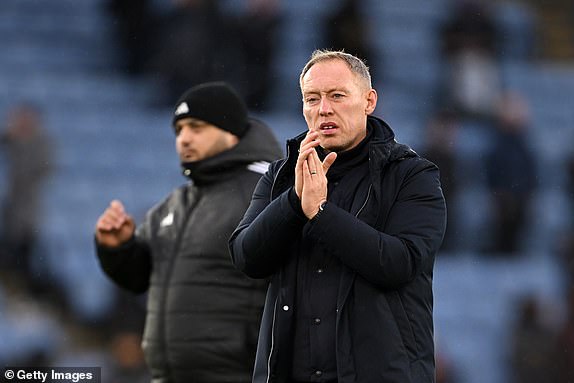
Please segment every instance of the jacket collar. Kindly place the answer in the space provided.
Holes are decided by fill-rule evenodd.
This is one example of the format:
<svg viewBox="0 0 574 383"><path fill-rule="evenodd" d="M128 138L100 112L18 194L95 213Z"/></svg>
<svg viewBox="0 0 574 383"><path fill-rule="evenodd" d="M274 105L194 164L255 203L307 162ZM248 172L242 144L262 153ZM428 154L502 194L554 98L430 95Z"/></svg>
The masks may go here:
<svg viewBox="0 0 574 383"><path fill-rule="evenodd" d="M250 126L247 132L234 147L218 154L200 161L181 163L182 171L183 175L189 179L195 184L200 185L215 183L226 179L234 175L237 170L245 167L252 163L261 161L270 162L275 160L281 156L281 150L271 130L261 121L254 119L249 119Z"/></svg>
<svg viewBox="0 0 574 383"><path fill-rule="evenodd" d="M376 160L379 167L383 167L390 163L404 158L417 156L416 152L408 146L396 142L394 132L388 124L380 118L373 116L368 116L367 120L367 124L372 131L372 138L369 144L369 157ZM293 167L296 162L299 145L307 133L306 131L287 141L287 151L286 168L290 163Z"/></svg>
<svg viewBox="0 0 574 383"><path fill-rule="evenodd" d="M378 184L384 167L390 163L405 158L418 156L416 152L406 145L397 143L395 139L395 134L389 125L383 119L373 116L368 116L367 123L372 131L372 137L369 146L369 163L372 182ZM274 198L293 184L294 173L294 169L297 159L300 143L304 138L307 133L306 131L287 141L286 149L287 155L277 174L272 191L272 199Z"/></svg>

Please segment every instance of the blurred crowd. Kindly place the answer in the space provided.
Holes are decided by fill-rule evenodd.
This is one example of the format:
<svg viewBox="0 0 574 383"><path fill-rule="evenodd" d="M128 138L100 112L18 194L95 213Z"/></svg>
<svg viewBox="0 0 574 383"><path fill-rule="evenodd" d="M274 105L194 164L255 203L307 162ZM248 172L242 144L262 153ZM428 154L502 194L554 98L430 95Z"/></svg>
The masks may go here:
<svg viewBox="0 0 574 383"><path fill-rule="evenodd" d="M489 1L455 1L436 34L440 43L441 71L432 112L427 118L421 153L439 166L448 208L448 228L441 255L447 257L463 252L475 252L490 259L515 259L528 254L528 237L533 226L533 200L544 171L529 136L532 109L526 96L506 86L501 67L503 58L534 61L540 48L535 37L539 26L535 19L525 19L520 25L499 25ZM42 193L54 170L54 149L44 127L41 107L24 102L14 106L5 119L0 138L0 150L5 176L2 180L0 234L0 333L7 334L0 352L0 365L82 364L88 362L105 367L107 382L144 382L148 378L140 348L144 314L143 300L116 289L113 308L95 323L74 316L62 288L42 267L42 250L37 242L42 228ZM168 106L184 89L207 80L227 80L241 91L252 111L268 112L274 109L273 90L277 85L277 49L284 17L280 0L245 0L241 11L232 13L223 9L216 0L177 0L164 5L148 0L109 0L104 4L117 34L118 50L122 53L120 66L127 76L143 76L157 79L164 91L159 102ZM574 381L574 182L574 154L573 150L566 158L569 226L553 241L556 247L549 249L564 273L564 297L558 308L531 295L516 304L509 361L513 383ZM363 14L366 4L360 0L343 0L320 21L317 46L341 49L374 63L384 62L375 47ZM469 224L462 200L471 187L486 190L487 204L480 206L485 218L477 225ZM457 376L457 366L438 350L437 383L462 382ZM40 332L45 335L29 342L29 350L16 347L24 337L34 338ZM373 76L384 78L385 65L375 65ZM470 131L475 140L470 148L460 138Z"/></svg>
<svg viewBox="0 0 574 383"><path fill-rule="evenodd" d="M170 6L159 6L148 0L109 0L108 5L110 16L114 18L125 72L131 75L140 75L144 74L156 76L164 91L163 99L157 101L169 104L187 88L205 81L226 80L242 91L250 108L261 112L268 109L269 93L274 80L273 73L273 62L278 30L281 20L278 0L247 0L244 12L232 14L224 12L217 1L207 0L182 0L172 1Z"/></svg>
<svg viewBox="0 0 574 383"><path fill-rule="evenodd" d="M47 366L51 365L86 366L103 366L103 381L118 382L147 382L147 375L140 346L144 315L143 302L117 289L113 307L97 324L80 318L71 306L64 286L47 266L46 257L41 241L44 211L44 196L47 184L54 172L55 147L46 127L41 108L34 104L25 102L14 106L8 113L0 139L0 153L5 166L1 209L0 234L0 329L3 338L0 347L0 364L6 366Z"/></svg>
<svg viewBox="0 0 574 383"><path fill-rule="evenodd" d="M109 15L114 18L114 28L118 38L123 70L130 75L144 75L156 77L163 90L163 97L159 102L168 104L189 86L211 80L225 80L241 91L250 109L256 112L265 112L273 107L271 97L278 78L276 72L277 65L276 58L283 17L280 0L246 0L240 3L241 7L231 12L214 0L175 0L167 5L149 0L108 0ZM320 46L343 49L369 62L377 62L369 40L367 26L363 21L362 11L363 5L360 0L344 0L334 7L318 25L317 32Z"/></svg>

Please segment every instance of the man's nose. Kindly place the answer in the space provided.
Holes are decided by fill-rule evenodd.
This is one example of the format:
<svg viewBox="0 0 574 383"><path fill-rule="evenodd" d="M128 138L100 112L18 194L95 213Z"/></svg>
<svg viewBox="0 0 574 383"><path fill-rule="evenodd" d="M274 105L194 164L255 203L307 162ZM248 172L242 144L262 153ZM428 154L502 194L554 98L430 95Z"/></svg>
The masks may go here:
<svg viewBox="0 0 574 383"><path fill-rule="evenodd" d="M191 143L193 139L193 135L191 129L184 127L179 133L179 137L178 137L181 143L186 146L190 144Z"/></svg>
<svg viewBox="0 0 574 383"><path fill-rule="evenodd" d="M321 115L327 115L331 113L332 111L331 104L327 97L323 98L322 98L320 103L320 107L319 111Z"/></svg>

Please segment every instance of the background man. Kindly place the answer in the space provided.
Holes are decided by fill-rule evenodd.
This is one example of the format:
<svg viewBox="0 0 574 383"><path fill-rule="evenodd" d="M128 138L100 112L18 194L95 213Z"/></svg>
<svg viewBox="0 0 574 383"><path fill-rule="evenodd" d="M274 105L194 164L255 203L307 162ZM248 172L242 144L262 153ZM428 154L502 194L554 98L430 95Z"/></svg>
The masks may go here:
<svg viewBox="0 0 574 383"><path fill-rule="evenodd" d="M0 153L6 166L6 178L3 184L5 194L1 204L0 221L0 259L1 271L6 273L5 278L21 279L25 288L36 295L49 288L51 284L37 277L38 272L34 269L35 257L40 236L41 223L43 214L43 197L54 168L54 151L53 142L44 124L43 113L36 105L24 102L14 105L9 113L4 131L0 133Z"/></svg>
<svg viewBox="0 0 574 383"><path fill-rule="evenodd" d="M279 157L281 152L271 132L262 122L248 118L244 103L233 89L223 82L201 84L187 91L176 104L173 121L176 137L176 146L185 174L192 182L176 189L161 203L149 211L144 222L136 230L133 219L128 215L120 201L113 201L96 223L97 253L104 271L119 285L135 292L149 291L146 324L143 339L143 346L153 383L216 382L250 382L258 328L267 283L249 279L233 268L227 246L227 240L247 207L256 183L271 161Z"/></svg>

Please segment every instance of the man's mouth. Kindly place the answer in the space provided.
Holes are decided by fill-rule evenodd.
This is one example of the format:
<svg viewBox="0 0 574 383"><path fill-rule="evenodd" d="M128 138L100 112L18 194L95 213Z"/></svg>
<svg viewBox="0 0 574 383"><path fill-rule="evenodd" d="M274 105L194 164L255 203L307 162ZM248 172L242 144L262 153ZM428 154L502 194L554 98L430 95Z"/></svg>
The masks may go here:
<svg viewBox="0 0 574 383"><path fill-rule="evenodd" d="M182 153L181 156L184 159L193 159L195 156L195 152L191 150L190 150Z"/></svg>
<svg viewBox="0 0 574 383"><path fill-rule="evenodd" d="M319 129L321 133L325 133L328 134L333 132L337 129L337 125L335 123L331 122L325 122L320 125L320 129Z"/></svg>

